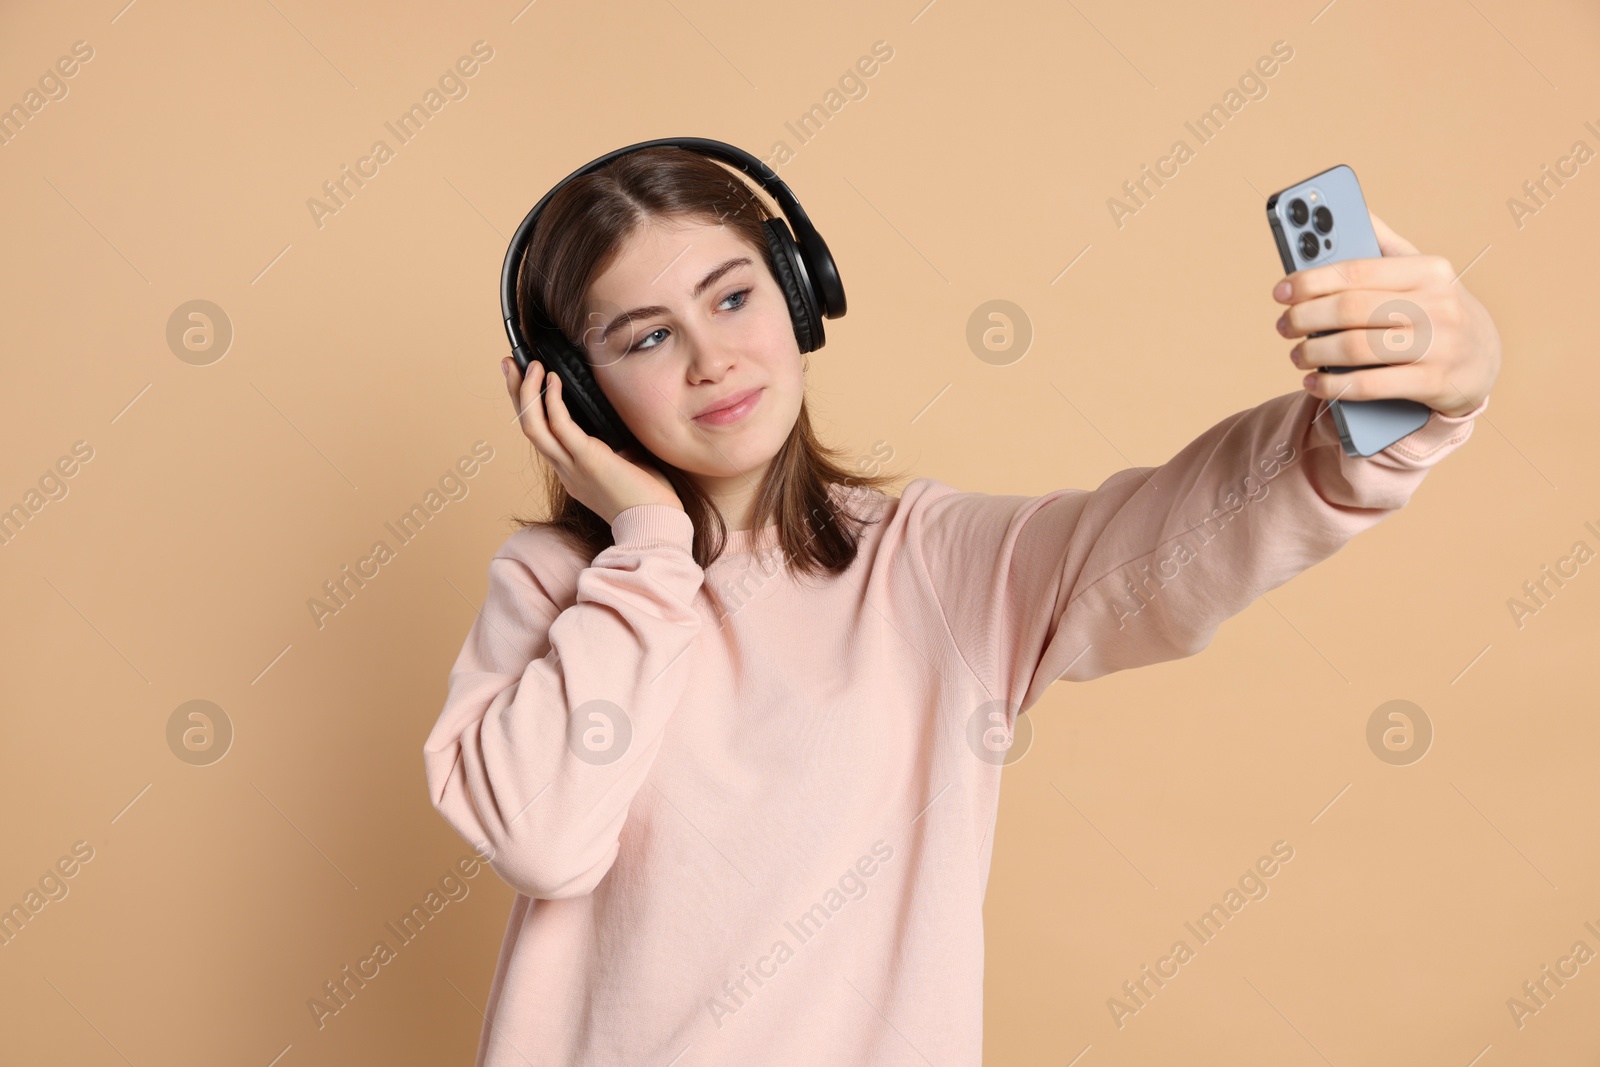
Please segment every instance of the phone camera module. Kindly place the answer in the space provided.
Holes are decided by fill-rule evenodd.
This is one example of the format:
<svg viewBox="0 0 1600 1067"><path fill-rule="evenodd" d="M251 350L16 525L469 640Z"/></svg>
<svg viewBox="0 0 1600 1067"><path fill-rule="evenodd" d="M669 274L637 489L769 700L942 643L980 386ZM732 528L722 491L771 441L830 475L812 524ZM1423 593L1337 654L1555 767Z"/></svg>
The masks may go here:
<svg viewBox="0 0 1600 1067"><path fill-rule="evenodd" d="M1296 226L1304 226L1309 216L1308 208L1304 200L1295 197L1288 205L1288 215L1292 223Z"/></svg>
<svg viewBox="0 0 1600 1067"><path fill-rule="evenodd" d="M1320 250L1320 243L1317 235L1308 230L1302 232L1298 239L1299 249L1302 259L1309 261L1316 258Z"/></svg>
<svg viewBox="0 0 1600 1067"><path fill-rule="evenodd" d="M1314 213L1314 226L1319 233L1326 234L1330 232L1333 226L1333 217L1331 212L1326 206L1319 206Z"/></svg>

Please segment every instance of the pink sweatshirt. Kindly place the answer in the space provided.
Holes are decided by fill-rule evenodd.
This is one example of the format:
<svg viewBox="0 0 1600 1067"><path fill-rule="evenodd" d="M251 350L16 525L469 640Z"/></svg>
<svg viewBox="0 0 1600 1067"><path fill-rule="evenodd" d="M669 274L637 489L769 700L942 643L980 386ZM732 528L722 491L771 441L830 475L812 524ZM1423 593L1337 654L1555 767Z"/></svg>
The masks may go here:
<svg viewBox="0 0 1600 1067"><path fill-rule="evenodd" d="M692 559L689 517L666 504L631 507L613 521L615 544L589 561L541 528L513 532L489 563L486 600L452 669L444 708L423 749L434 807L516 892L475 1061L481 1067L660 1065L978 1067L982 1055L984 906L1007 730L1051 685L1191 655L1206 647L1222 622L1404 505L1432 466L1470 437L1473 416L1432 415L1422 428L1373 457L1346 457L1319 399L1293 392L1223 419L1161 467L1120 470L1094 490L1064 489L1033 497L964 492L922 477L899 496L835 489L841 503L874 516L852 568L834 580L791 580L771 547L775 528L734 533L729 552L703 571Z"/></svg>

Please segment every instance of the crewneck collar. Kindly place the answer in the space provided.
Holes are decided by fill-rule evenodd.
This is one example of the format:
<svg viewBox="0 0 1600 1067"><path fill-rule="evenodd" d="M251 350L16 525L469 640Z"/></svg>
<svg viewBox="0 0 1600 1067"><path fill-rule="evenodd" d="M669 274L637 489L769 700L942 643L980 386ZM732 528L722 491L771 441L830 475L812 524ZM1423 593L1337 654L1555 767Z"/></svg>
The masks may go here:
<svg viewBox="0 0 1600 1067"><path fill-rule="evenodd" d="M747 552L777 542L777 523L773 523L756 530L727 531L724 551L729 554Z"/></svg>

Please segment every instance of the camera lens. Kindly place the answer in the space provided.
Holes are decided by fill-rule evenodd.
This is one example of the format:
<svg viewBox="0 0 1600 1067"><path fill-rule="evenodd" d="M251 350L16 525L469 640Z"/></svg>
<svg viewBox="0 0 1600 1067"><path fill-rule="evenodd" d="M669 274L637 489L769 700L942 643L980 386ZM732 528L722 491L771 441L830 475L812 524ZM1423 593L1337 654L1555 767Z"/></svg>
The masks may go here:
<svg viewBox="0 0 1600 1067"><path fill-rule="evenodd" d="M1302 258L1308 261L1316 258L1320 249L1320 243L1318 237L1308 230L1301 233L1298 240L1299 248Z"/></svg>
<svg viewBox="0 0 1600 1067"><path fill-rule="evenodd" d="M1331 211L1324 206L1319 206L1314 213L1314 225L1317 231L1322 234L1326 234L1333 228L1333 217Z"/></svg>
<svg viewBox="0 0 1600 1067"><path fill-rule="evenodd" d="M1288 214L1292 223L1297 226L1301 226L1306 223L1308 216L1308 209L1306 203L1298 198L1294 198L1288 206Z"/></svg>

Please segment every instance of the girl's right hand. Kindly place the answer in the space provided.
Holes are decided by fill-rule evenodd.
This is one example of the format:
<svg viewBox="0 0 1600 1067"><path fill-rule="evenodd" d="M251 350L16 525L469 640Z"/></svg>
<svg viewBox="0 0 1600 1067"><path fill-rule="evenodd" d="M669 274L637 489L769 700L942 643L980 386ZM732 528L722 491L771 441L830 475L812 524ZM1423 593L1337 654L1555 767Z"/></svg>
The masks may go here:
<svg viewBox="0 0 1600 1067"><path fill-rule="evenodd" d="M665 475L638 462L633 448L617 454L607 443L586 433L572 419L562 398L560 378L552 372L545 374L539 361L531 361L526 379L509 356L502 361L509 393L519 414L520 427L542 456L551 464L569 494L609 524L624 510L644 504L664 504L684 511L680 498Z"/></svg>

